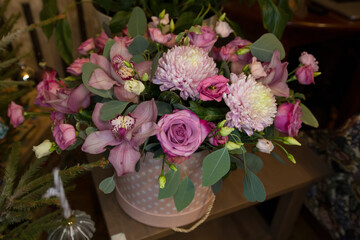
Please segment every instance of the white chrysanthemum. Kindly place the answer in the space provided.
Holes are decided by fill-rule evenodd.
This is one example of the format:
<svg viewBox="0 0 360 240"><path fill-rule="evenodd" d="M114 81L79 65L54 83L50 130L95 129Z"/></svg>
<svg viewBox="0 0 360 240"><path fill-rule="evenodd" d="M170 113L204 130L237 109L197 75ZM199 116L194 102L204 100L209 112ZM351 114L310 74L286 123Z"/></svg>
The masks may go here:
<svg viewBox="0 0 360 240"><path fill-rule="evenodd" d="M199 94L196 89L198 85L203 79L216 75L218 70L214 61L205 51L195 46L175 46L162 56L159 60L157 69L153 81L153 83L160 85L160 91L171 90L180 90L180 96L185 100L189 97L193 99L199 99Z"/></svg>
<svg viewBox="0 0 360 240"><path fill-rule="evenodd" d="M256 82L254 78L250 75L247 78L245 74L238 75L232 73L230 77L232 83L229 88L230 94L224 94L223 98L225 102L230 109L226 116L228 126L244 130L249 136L252 135L254 130L261 131L266 127L272 124L277 110L275 98L270 89L259 82Z"/></svg>

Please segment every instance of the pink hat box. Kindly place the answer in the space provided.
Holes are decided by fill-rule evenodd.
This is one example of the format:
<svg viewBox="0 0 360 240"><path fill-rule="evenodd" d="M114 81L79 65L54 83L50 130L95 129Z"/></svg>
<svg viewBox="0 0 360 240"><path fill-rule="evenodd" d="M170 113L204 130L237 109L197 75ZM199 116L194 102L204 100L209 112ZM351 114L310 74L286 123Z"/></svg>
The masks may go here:
<svg viewBox="0 0 360 240"><path fill-rule="evenodd" d="M116 178L116 199L125 212L134 219L140 222L150 226L168 228L186 225L200 219L206 212L212 199L213 195L211 188L202 186L202 159L206 156L206 152L200 152L193 155L178 166L181 173L181 179L187 175L192 181L195 187L195 195L191 204L180 212L177 211L172 197L158 200L158 188L159 190L158 178L161 171L162 160L157 160L152 158L153 154L148 153L141 163L141 168L139 172L131 173ZM169 169L166 167L165 172Z"/></svg>

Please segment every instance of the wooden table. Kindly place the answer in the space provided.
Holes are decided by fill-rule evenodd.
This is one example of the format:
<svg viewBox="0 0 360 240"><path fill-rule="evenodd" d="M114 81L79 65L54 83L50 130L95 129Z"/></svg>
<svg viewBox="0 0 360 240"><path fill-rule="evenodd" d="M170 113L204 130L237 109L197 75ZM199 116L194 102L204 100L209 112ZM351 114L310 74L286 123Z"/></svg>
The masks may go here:
<svg viewBox="0 0 360 240"><path fill-rule="evenodd" d="M242 210L239 214L240 217L235 220L244 228L245 237L242 239L287 239L293 227L293 225L297 217L306 192L307 186L329 175L331 172L329 168L316 154L306 147L297 147L293 146L287 148L296 158L297 164L293 164L285 159L285 155L278 149L274 150L286 161L286 164L281 163L275 159L270 155L264 154L259 154L264 162L264 168L257 174L264 184L267 194L267 200L278 197L280 197L271 225L267 225L258 213L254 212L254 208L248 208L257 204L248 202L243 195L242 184L243 172L239 170L232 172L228 178L224 181L222 189L216 198L214 207L207 221L192 233L186 234L177 233L171 237L168 235L175 234L172 230L147 226L132 219L124 213L117 203L114 194L106 195L101 192L98 188L99 183L106 177L112 174L112 170L95 169L93 172L93 178L109 234L114 240L123 239L131 240L138 239L159 239L165 237L168 239L204 239L196 237L199 233L211 231L215 233L220 231L220 236L226 236L225 230L228 225L221 223L221 217ZM249 225L254 223L261 224L251 230ZM209 235L205 239L222 239Z"/></svg>

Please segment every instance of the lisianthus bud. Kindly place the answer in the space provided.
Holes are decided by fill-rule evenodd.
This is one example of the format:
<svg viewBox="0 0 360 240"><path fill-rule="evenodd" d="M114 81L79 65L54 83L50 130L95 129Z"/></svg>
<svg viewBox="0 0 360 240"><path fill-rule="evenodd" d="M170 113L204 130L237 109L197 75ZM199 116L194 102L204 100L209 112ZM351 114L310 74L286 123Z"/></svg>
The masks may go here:
<svg viewBox="0 0 360 240"><path fill-rule="evenodd" d="M290 145L294 145L301 146L301 143L296 140L295 138L291 137L285 137L281 138L284 140L282 142L285 144Z"/></svg>
<svg viewBox="0 0 360 240"><path fill-rule="evenodd" d="M220 21L224 21L225 17L226 17L226 13L223 13L219 18L218 20Z"/></svg>
<svg viewBox="0 0 360 240"><path fill-rule="evenodd" d="M164 8L160 14L159 13L159 18L160 20L164 18L165 16L165 14L166 12Z"/></svg>
<svg viewBox="0 0 360 240"><path fill-rule="evenodd" d="M184 46L188 46L190 42L190 39L187 35L184 40Z"/></svg>
<svg viewBox="0 0 360 240"><path fill-rule="evenodd" d="M133 93L137 95L139 95L143 92L145 88L144 84L140 81L136 80L132 79L134 80L129 80L125 81L124 89L128 91L129 92Z"/></svg>
<svg viewBox="0 0 360 240"><path fill-rule="evenodd" d="M322 72L314 72L313 76L316 77L322 74L320 73Z"/></svg>
<svg viewBox="0 0 360 240"><path fill-rule="evenodd" d="M230 141L226 143L226 148L230 151L237 149L238 149L244 144L242 143L237 143Z"/></svg>
<svg viewBox="0 0 360 240"><path fill-rule="evenodd" d="M142 82L143 80L144 82L149 80L149 76L148 73L145 72L142 76L141 80L142 78Z"/></svg>
<svg viewBox="0 0 360 240"><path fill-rule="evenodd" d="M169 167L170 169L176 172L177 170L178 169L174 166L176 165L170 164Z"/></svg>
<svg viewBox="0 0 360 240"><path fill-rule="evenodd" d="M170 24L170 28L169 29L171 33L174 32L175 28L175 25L173 19L171 19Z"/></svg>
<svg viewBox="0 0 360 240"><path fill-rule="evenodd" d="M224 127L222 127L219 132L220 135L223 136L227 136L232 132L234 131L234 128Z"/></svg>
<svg viewBox="0 0 360 240"><path fill-rule="evenodd" d="M287 156L289 160L295 164L296 163L295 159L293 155L289 153L287 153Z"/></svg>
<svg viewBox="0 0 360 240"><path fill-rule="evenodd" d="M222 128L224 125L226 121L227 120L222 120L224 121L219 122L217 126L218 128Z"/></svg>
<svg viewBox="0 0 360 240"><path fill-rule="evenodd" d="M159 185L159 186L162 190L165 186L166 182L166 177L164 175L160 175L158 179Z"/></svg>
<svg viewBox="0 0 360 240"><path fill-rule="evenodd" d="M132 64L127 61L123 60L123 62L125 65L125 66L129 68L133 68Z"/></svg>
<svg viewBox="0 0 360 240"><path fill-rule="evenodd" d="M221 20L219 20L216 24L215 28L215 32L221 36L222 38L226 38L227 37L233 32L233 30L229 25L228 23Z"/></svg>
<svg viewBox="0 0 360 240"><path fill-rule="evenodd" d="M250 48L248 47L242 47L244 48L240 48L240 49L236 51L236 55L243 55L249 52L250 52Z"/></svg>
<svg viewBox="0 0 360 240"><path fill-rule="evenodd" d="M256 145L256 147L260 150L258 151L266 153L270 154L274 148L274 146L271 141L270 141L266 139L258 139L258 141Z"/></svg>
<svg viewBox="0 0 360 240"><path fill-rule="evenodd" d="M53 148L52 150L53 143L49 141L51 140L46 139L40 144L36 146L33 146L33 151L34 151L37 158L41 158L50 155L54 150Z"/></svg>

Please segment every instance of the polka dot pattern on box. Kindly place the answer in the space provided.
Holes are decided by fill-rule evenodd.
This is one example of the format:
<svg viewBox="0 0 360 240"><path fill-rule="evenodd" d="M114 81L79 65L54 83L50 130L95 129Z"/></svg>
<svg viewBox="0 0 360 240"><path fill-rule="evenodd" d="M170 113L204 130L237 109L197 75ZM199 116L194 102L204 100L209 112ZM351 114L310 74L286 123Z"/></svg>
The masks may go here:
<svg viewBox="0 0 360 240"><path fill-rule="evenodd" d="M171 215L178 214L172 197L164 199L158 200L158 193L159 189L158 178L161 170L162 160L152 159L153 154L147 154L145 159L142 159L140 171L138 172L127 174L116 179L117 188L123 198L137 208L150 213L164 215ZM185 176L185 171L195 186L195 195L193 201L188 207L181 211L181 213L185 213L204 206L204 205L212 196L211 188L202 186L202 161L206 153L201 152L194 154L187 160L182 163L179 167L182 180ZM165 173L169 170L166 166Z"/></svg>

